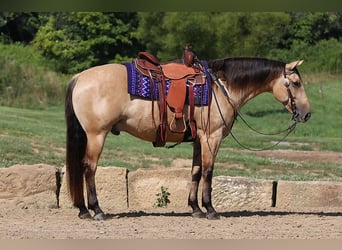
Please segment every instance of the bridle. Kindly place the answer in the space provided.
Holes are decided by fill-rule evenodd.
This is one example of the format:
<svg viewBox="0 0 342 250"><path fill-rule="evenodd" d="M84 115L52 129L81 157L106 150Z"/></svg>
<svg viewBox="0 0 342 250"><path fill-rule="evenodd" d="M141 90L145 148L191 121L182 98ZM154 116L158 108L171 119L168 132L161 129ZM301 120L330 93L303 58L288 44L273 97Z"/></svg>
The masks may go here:
<svg viewBox="0 0 342 250"><path fill-rule="evenodd" d="M225 126L229 129L229 133L236 142L242 147L248 150L253 151L259 151L268 150L273 148L282 142L295 128L297 124L296 118L299 114L296 106L295 99L290 89L290 80L286 77L298 72L295 69L287 72L284 68L284 84L287 89L289 100L286 102L290 101L291 108L293 116L292 117L293 123L287 128L278 132L274 133L266 133L260 132L250 126L242 116L240 112L236 109L234 104L231 102L231 98L229 92L227 88L221 80L213 73L211 69L207 69L213 81L219 88L222 92L233 109L234 113L234 120L229 127L224 118L217 99L216 95L214 91L212 92L217 106L222 120ZM239 116L247 127L253 131L262 135L278 135L284 133L286 133L281 139L269 147L259 148L258 149L249 147L241 143L233 134L231 130L235 121Z"/></svg>
<svg viewBox="0 0 342 250"><path fill-rule="evenodd" d="M284 70L284 84L287 89L289 99L287 100L290 101L291 108L292 112L292 120L295 121L299 114L297 108L295 101L295 99L290 89L290 80L286 77L288 76L296 73L296 70L295 69L288 71Z"/></svg>

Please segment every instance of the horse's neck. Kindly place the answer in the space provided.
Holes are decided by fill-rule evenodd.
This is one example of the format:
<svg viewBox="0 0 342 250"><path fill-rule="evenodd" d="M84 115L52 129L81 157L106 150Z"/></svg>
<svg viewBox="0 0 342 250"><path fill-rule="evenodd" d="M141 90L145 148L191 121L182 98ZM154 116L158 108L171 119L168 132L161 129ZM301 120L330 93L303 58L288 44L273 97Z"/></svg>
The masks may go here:
<svg viewBox="0 0 342 250"><path fill-rule="evenodd" d="M238 110L245 104L250 100L259 95L263 93L272 91L272 81L262 85L261 87L257 85L252 83L247 87L243 89L233 89L228 87L229 95L229 97L237 110Z"/></svg>

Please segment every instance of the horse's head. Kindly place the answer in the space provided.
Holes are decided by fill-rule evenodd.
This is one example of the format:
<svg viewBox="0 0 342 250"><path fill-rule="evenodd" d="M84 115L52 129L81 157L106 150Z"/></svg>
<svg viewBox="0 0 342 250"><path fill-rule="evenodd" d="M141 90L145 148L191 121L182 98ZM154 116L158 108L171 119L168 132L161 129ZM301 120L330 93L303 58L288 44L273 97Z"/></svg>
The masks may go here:
<svg viewBox="0 0 342 250"><path fill-rule="evenodd" d="M302 60L289 63L285 65L284 75L275 81L273 88L273 93L276 99L284 105L293 115L293 120L297 122L306 122L311 117L310 106L308 99L305 92L302 80L298 71L296 67L302 64L304 60Z"/></svg>

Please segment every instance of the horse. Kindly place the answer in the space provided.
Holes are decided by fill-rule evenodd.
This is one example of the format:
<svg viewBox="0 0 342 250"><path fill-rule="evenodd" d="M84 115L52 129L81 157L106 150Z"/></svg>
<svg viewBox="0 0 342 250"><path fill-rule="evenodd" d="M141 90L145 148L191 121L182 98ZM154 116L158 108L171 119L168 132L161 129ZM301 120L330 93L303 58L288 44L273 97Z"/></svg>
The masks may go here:
<svg viewBox="0 0 342 250"><path fill-rule="evenodd" d="M125 132L140 139L151 142L156 141L156 133L159 120L158 112L158 104L145 99L128 94L127 79L127 68L122 64L105 64L87 69L73 76L68 85L65 100L65 114L67 130L66 149L66 174L69 194L74 206L79 209L79 218L90 218L103 221L106 217L98 202L95 183L95 175L98 161L104 145L105 138L110 132L115 135ZM208 65L211 76L212 99L209 105L194 108L194 117L196 124L196 136L193 140L193 152L191 174L191 185L187 203L192 209L191 215L196 218L219 219L220 215L216 211L212 204L212 179L215 159L219 149L222 139L229 135L238 111L249 100L264 92L270 92L292 115L294 122L307 122L311 115L309 102L303 86L303 82L297 67L303 64L302 60L286 63L280 61L263 58L249 58L233 58L219 59L208 61ZM167 142L181 142L183 138L181 134L167 130ZM200 208L198 198L199 183L202 179L202 207L205 211ZM86 187L88 206L85 205L84 192L84 182ZM167 122L171 123L172 115L167 108ZM185 104L184 108L187 113L189 105ZM150 121L153 114L155 125Z"/></svg>

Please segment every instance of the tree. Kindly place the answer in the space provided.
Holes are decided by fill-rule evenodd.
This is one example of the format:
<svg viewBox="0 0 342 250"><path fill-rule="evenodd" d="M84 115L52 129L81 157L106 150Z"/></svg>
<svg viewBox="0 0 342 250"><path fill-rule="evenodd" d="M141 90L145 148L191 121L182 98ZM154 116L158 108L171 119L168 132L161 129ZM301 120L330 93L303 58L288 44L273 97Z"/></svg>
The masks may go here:
<svg viewBox="0 0 342 250"><path fill-rule="evenodd" d="M193 49L199 57L204 59L209 55L215 53L216 49L213 43L212 43L215 30L211 26L211 14L206 12L170 12L164 13L160 12L148 13L139 13L140 24L136 33L137 37L142 43L146 45L146 49L151 53L155 54L161 61L173 60L181 57L184 46L187 42L191 44Z"/></svg>
<svg viewBox="0 0 342 250"><path fill-rule="evenodd" d="M34 40L34 47L46 57L54 61L57 70L66 73L75 73L95 65L107 63L112 61L119 62L130 60L130 56L135 56L139 47L134 45L137 43L133 35L137 25L136 13L110 13L88 12L73 12L71 13L55 13L51 14L46 24L40 28Z"/></svg>
<svg viewBox="0 0 342 250"><path fill-rule="evenodd" d="M167 60L180 57L182 48L186 42L192 43L195 51L200 58L210 59L235 56L264 56L270 48L277 46L284 33L284 27L290 23L291 19L289 14L281 12L273 12L269 13L259 12L246 12L242 13L232 12L192 12L188 13L184 12L169 12L165 13L143 13L139 14L140 25L137 31L137 35L151 52L157 54L160 59Z"/></svg>
<svg viewBox="0 0 342 250"><path fill-rule="evenodd" d="M28 13L22 12L23 13L17 12L0 12L0 32L1 40L8 43L15 42L21 42L26 44L33 40L38 29L40 25L40 19L38 13L34 12L26 12Z"/></svg>
<svg viewBox="0 0 342 250"><path fill-rule="evenodd" d="M293 12L289 13L291 20L290 24L284 28L285 32L283 38L278 47L288 49L294 44L302 43L307 46L315 44L322 40L328 40L332 38L339 40L342 36L342 13L324 12L316 12L312 13L308 12Z"/></svg>
<svg viewBox="0 0 342 250"><path fill-rule="evenodd" d="M245 56L250 56L265 57L267 54L269 49L276 47L284 34L284 27L290 23L290 17L287 13L275 12L268 13L266 12L246 12L238 13L224 12L226 13L221 13L215 17L215 27L217 27L216 38L217 47L220 48L221 57Z"/></svg>
<svg viewBox="0 0 342 250"><path fill-rule="evenodd" d="M138 20L139 24L135 33L135 37L137 38L140 43L144 44L146 50L152 54L157 55L159 51L163 49L161 40L167 31L162 25L165 14L164 12L140 12L136 15L138 15Z"/></svg>

